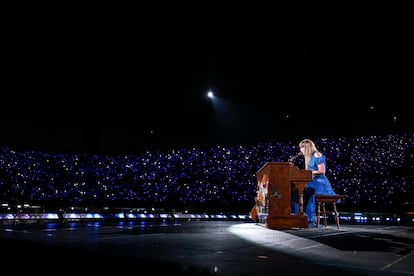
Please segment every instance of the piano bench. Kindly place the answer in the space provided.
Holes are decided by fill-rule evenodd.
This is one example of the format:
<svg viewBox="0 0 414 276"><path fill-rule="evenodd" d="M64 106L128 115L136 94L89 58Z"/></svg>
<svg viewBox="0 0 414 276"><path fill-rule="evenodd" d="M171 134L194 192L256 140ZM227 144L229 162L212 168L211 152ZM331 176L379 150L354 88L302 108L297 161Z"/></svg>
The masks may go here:
<svg viewBox="0 0 414 276"><path fill-rule="evenodd" d="M327 227L326 203L328 203L332 204L333 210L335 216L335 220L337 228L339 229L339 214L337 210L336 203L344 196L340 195L325 195L317 194L319 195L315 195L315 199L317 206L317 215L316 226L317 230L319 228L321 212L321 204L322 206L323 212L324 226Z"/></svg>

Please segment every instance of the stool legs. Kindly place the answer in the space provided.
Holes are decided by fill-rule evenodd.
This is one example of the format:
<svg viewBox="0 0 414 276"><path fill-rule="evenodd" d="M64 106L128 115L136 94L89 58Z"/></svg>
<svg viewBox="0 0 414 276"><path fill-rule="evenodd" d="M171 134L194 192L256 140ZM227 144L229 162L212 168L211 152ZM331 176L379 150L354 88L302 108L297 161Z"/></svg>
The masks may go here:
<svg viewBox="0 0 414 276"><path fill-rule="evenodd" d="M320 224L321 210L321 206L322 204L323 212L324 226L327 227L327 218L326 207L326 203L331 203L335 217L335 222L338 229L339 229L339 212L338 214L336 203L344 196L340 195L321 195L319 194L315 196L315 200L317 204L317 226L318 228Z"/></svg>
<svg viewBox="0 0 414 276"><path fill-rule="evenodd" d="M326 209L326 205L323 201L322 205L323 209L323 216L324 222L324 226L327 227L327 220Z"/></svg>
<svg viewBox="0 0 414 276"><path fill-rule="evenodd" d="M334 201L333 206L333 207L335 215L335 220L338 230L339 228L339 219L338 212L336 207L336 203Z"/></svg>
<svg viewBox="0 0 414 276"><path fill-rule="evenodd" d="M317 209L316 224L316 228L319 228L320 220L320 208L321 202L317 202Z"/></svg>
<svg viewBox="0 0 414 276"><path fill-rule="evenodd" d="M326 204L327 203L318 201L317 204L317 212L316 227L319 228L320 222L321 210L321 206L322 204L322 209L324 224L325 227L327 227L327 217L326 208ZM339 223L339 216L335 202L332 202L334 214L335 214L335 222L338 229L340 228Z"/></svg>
<svg viewBox="0 0 414 276"><path fill-rule="evenodd" d="M326 207L324 202L319 202L318 200L317 205L317 213L316 226L318 229L320 224L321 208L321 204L322 206L323 214L324 226L327 227L327 222Z"/></svg>

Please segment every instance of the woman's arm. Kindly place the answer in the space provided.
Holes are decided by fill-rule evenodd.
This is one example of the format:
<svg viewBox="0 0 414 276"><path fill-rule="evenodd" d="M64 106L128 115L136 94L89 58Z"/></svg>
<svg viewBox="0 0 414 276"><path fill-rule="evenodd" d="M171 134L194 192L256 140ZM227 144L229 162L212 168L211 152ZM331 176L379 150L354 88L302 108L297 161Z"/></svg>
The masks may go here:
<svg viewBox="0 0 414 276"><path fill-rule="evenodd" d="M312 173L314 175L324 175L325 173L325 166L323 162L319 164L318 163L318 168L317 170L313 170ZM317 158L319 158L323 155L319 152L315 152L314 155Z"/></svg>
<svg viewBox="0 0 414 276"><path fill-rule="evenodd" d="M324 175L325 173L325 168L324 163L320 163L319 165L318 163L318 170L313 170L312 173L314 175Z"/></svg>

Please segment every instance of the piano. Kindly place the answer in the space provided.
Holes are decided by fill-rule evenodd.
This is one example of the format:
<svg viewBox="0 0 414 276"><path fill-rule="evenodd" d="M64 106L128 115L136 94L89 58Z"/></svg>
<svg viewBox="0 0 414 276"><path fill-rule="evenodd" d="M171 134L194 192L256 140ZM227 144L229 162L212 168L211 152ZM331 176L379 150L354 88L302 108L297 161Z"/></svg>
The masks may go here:
<svg viewBox="0 0 414 276"><path fill-rule="evenodd" d="M308 221L307 217L304 213L303 206L303 192L306 184L312 180L312 173L308 170L300 169L291 162L266 162L256 173L257 182L255 200L255 205L252 209L251 214L253 221L264 224L267 228L274 229L308 228ZM297 189L299 194L299 210L298 214L292 214L291 211L292 204L291 199L291 194L294 189Z"/></svg>

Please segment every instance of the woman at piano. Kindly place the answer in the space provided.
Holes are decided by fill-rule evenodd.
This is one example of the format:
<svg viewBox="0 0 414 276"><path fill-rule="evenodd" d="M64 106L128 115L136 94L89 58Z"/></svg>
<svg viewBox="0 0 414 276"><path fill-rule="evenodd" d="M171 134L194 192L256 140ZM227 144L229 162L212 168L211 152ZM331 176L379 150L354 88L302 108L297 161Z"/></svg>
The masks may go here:
<svg viewBox="0 0 414 276"><path fill-rule="evenodd" d="M326 159L325 155L320 152L316 147L313 141L309 139L303 139L299 144L300 151L304 159L305 169L312 171L312 181L306 184L304 191L304 209L309 221L310 225L315 224L316 220L315 211L316 213L316 209L315 194L336 195L329 180L325 175L326 171ZM292 195L292 212L298 214L298 196L296 191Z"/></svg>

